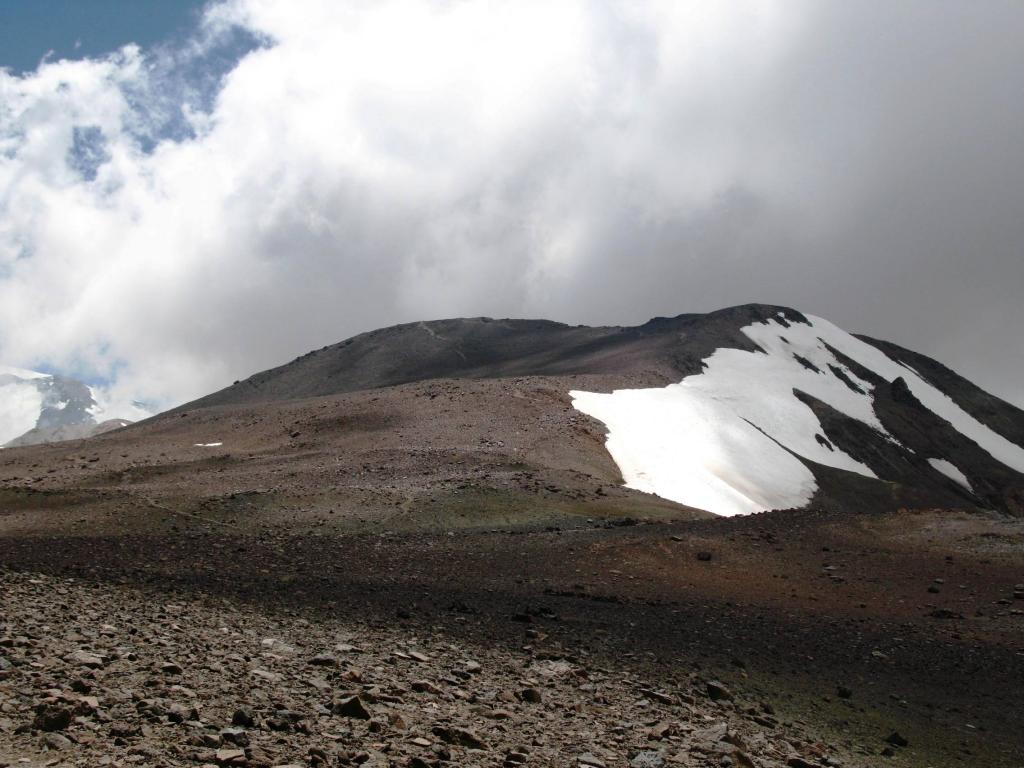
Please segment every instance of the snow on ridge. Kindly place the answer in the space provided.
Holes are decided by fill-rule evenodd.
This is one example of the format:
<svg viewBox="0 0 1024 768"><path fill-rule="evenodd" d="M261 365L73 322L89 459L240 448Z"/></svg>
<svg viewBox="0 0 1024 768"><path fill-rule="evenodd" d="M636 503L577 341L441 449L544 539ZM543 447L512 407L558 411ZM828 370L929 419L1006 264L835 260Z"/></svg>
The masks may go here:
<svg viewBox="0 0 1024 768"><path fill-rule="evenodd" d="M47 378L52 378L49 374L42 373L10 366L0 365L0 376L8 375L20 379L27 380Z"/></svg>
<svg viewBox="0 0 1024 768"><path fill-rule="evenodd" d="M976 443L996 460L1017 471L1024 472L1024 449L993 431L958 406L954 401L908 366L894 361L877 348L843 331L827 321L813 316L807 316L816 330L820 330L834 338L836 343L828 342L838 351L889 381L902 377L915 397L929 410L952 425L956 430Z"/></svg>
<svg viewBox="0 0 1024 768"><path fill-rule="evenodd" d="M720 347L704 363L704 370L666 388L618 390L610 394L570 391L574 407L604 422L608 430L607 447L629 487L723 515L745 514L775 508L799 507L809 503L817 489L813 474L798 457L874 478L875 473L828 441L814 412L793 394L796 389L871 427L884 438L896 443L873 412L873 387L840 362L830 348L888 381L902 376L917 399L1004 464L1024 472L1024 450L979 423L910 368L892 360L881 351L820 318L807 315L808 324L771 320L752 324L740 330L764 352Z"/></svg>
<svg viewBox="0 0 1024 768"><path fill-rule="evenodd" d="M939 472L973 493L973 489L966 475L954 465L945 459L929 458L928 463Z"/></svg>

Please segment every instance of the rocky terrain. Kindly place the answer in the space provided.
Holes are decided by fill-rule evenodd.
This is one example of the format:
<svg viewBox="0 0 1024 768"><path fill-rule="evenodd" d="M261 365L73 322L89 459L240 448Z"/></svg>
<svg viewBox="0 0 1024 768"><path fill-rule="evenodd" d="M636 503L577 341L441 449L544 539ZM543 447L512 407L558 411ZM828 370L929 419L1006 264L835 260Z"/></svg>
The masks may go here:
<svg viewBox="0 0 1024 768"><path fill-rule="evenodd" d="M725 684L693 674L676 678L652 677L603 663L542 641L538 629L517 630L524 643L518 652L457 643L444 625L417 628L298 617L295 612L265 613L239 602L194 594L184 601L171 596L59 578L6 573L2 576L4 621L0 628L0 764L123 765L411 765L576 765L583 766L740 765L778 766L839 765L835 748L815 741L800 723L780 722L770 702L737 698Z"/></svg>
<svg viewBox="0 0 1024 768"><path fill-rule="evenodd" d="M757 306L651 322L639 329L585 329L549 324L452 321L386 329L318 353L175 411L93 438L0 450L0 766L227 766L569 766L573 768L680 766L728 768L1020 767L1024 761L1024 523L1019 513L1018 476L940 418L927 416L902 377L854 374L873 387L875 412L898 441L880 440L820 402L808 401L827 437L895 478L875 479L809 462L820 489L806 507L724 518L630 488L606 448L606 425L575 408L568 392L660 387L700 363L708 345L745 343L736 326L774 309ZM1005 439L1019 439L1020 413L930 360L872 341ZM977 489L970 492L925 462L936 445L950 446ZM315 374L331 392L301 392L292 386ZM458 378L418 378L442 370Z"/></svg>
<svg viewBox="0 0 1024 768"><path fill-rule="evenodd" d="M0 762L19 764L211 765L218 764L315 765L548 765L831 766L1018 766L1023 758L1024 666L1024 524L1004 518L936 510L836 518L821 512L790 512L740 518L626 525L582 521L578 529L397 534L234 533L183 519L175 535L37 535L0 538L3 627L0 631Z"/></svg>

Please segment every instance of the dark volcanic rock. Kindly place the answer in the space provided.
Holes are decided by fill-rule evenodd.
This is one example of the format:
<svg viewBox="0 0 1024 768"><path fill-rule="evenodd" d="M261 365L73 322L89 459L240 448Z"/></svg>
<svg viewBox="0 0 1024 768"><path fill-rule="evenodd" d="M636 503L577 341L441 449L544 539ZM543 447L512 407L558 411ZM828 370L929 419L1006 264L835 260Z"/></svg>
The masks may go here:
<svg viewBox="0 0 1024 768"><path fill-rule="evenodd" d="M544 320L469 318L412 323L372 331L307 354L283 366L256 375L188 405L184 409L215 405L264 402L353 391L437 378L489 378L527 375L622 374L632 371L657 371L669 383L701 370L701 361L723 345L755 352L757 348L739 329L747 324L780 316L792 322L807 322L796 310L753 303L705 314L686 314L671 318L655 318L638 327L601 327L571 326Z"/></svg>
<svg viewBox="0 0 1024 768"><path fill-rule="evenodd" d="M47 731L58 731L66 729L71 723L73 718L73 712L70 708L54 704L43 704L38 708L37 713L33 722L33 727L38 730Z"/></svg>

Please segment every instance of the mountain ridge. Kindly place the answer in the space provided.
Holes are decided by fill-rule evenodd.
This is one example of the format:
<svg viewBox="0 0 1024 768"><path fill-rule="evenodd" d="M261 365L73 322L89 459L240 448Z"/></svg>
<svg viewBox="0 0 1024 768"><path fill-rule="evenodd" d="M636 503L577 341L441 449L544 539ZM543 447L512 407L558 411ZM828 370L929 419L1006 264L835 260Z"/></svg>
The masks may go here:
<svg viewBox="0 0 1024 768"><path fill-rule="evenodd" d="M782 388L743 419L805 464L801 471L766 443L758 451L733 443L743 458L723 476L720 436L736 432L721 432L717 423L734 417L720 408L698 454L693 429L703 429L700 419L679 424L688 439L658 438L689 457L661 469L671 487L682 466L702 462L714 464L703 484L731 486L726 495L738 501L719 507L747 512L783 506L803 506L822 496L852 501L857 497L881 495L850 475L861 474L906 501L989 507L1024 515L1024 462L1005 459L1024 445L1024 412L988 393L937 361L886 341L849 333L787 306L748 304L715 311L654 318L638 326L576 326L545 320L466 318L408 323L370 331L311 352L176 409L177 413L218 405L249 405L379 389L432 380L537 377L611 376L610 390L658 393L663 388L693 387L722 354L744 362L740 376L759 376L767 357L782 365L795 386ZM629 485L698 508L702 493L670 492L651 479L651 466L626 467L631 460L612 448L637 421L632 415L613 428L598 411L582 409L605 423L607 442ZM750 486L749 474L770 455L793 476L805 478L781 495L755 490L753 499L738 488ZM800 437L791 433L789 445L776 439L786 421L770 414L780 408L805 425ZM721 391L702 394L705 409L721 398ZM931 407L921 404L907 381L930 397ZM664 410L649 417L653 426L672 414ZM718 380L718 391L732 386L728 377ZM1001 439L1013 444L1011 449L992 448ZM777 367L763 370L767 376L782 375ZM761 438L750 432L748 442L761 444ZM856 410L844 411L837 398ZM771 485L771 470L762 475Z"/></svg>

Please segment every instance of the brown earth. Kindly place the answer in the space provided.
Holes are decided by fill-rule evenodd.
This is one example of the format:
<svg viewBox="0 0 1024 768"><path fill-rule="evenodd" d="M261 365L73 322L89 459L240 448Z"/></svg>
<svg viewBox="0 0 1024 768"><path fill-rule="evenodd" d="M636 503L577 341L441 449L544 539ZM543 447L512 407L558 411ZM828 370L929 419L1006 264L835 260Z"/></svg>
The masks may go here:
<svg viewBox="0 0 1024 768"><path fill-rule="evenodd" d="M614 767L653 751L667 765L1019 766L1024 763L1024 586L1024 522L977 511L786 511L724 520L624 488L604 448L602 426L572 410L565 391L621 386L612 376L479 380L437 381L300 401L190 410L85 441L0 451L0 562L4 563L2 637L30 639L0 645L11 667L0 672L0 760L42 760L43 731L33 728L36 707L74 706L75 663L61 660L78 649L104 656L98 708L140 730L117 745L104 718L87 712L61 732L72 742L53 754L68 764L91 765L104 753L117 765L198 765L217 757L212 745L240 701L252 696L258 717L244 761L270 765L294 762L340 764L365 750L372 764L502 765L518 745L528 747L527 765L576 765L584 752ZM372 663L341 655L323 690L303 682L309 656L332 651L342 634L371 654ZM443 692L436 702L412 690L414 669L391 651L410 646L440 660L427 676ZM382 730L323 711L335 698L361 690ZM265 661L267 637L301 650L273 661L281 690L250 679L250 668ZM266 723L278 709L304 708L310 732L279 737ZM180 724L137 703L154 698L195 706L202 725ZM433 727L475 729L488 749L474 752L434 734ZM534 665L562 661L575 671L560 682L542 681ZM430 746L413 744L389 722L390 703ZM732 703L709 700L706 683L717 678L736 693ZM165 680L152 664L186 657L180 679ZM471 685L451 671L471 658L485 668ZM514 695L552 682L537 708ZM471 707L512 708L500 727ZM350 667L373 670L363 682L342 678ZM910 743L900 747L885 741L896 731ZM670 725L658 740L650 732L663 721ZM129 624L146 642L128 642Z"/></svg>

